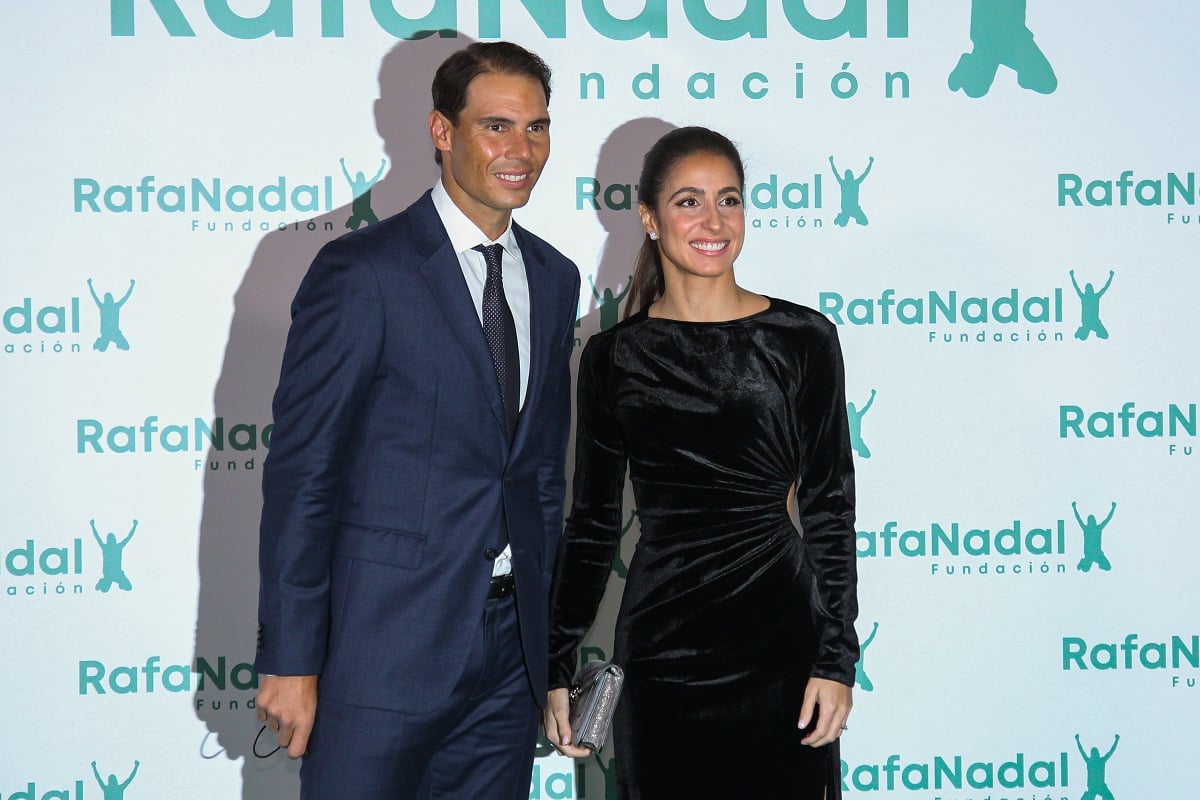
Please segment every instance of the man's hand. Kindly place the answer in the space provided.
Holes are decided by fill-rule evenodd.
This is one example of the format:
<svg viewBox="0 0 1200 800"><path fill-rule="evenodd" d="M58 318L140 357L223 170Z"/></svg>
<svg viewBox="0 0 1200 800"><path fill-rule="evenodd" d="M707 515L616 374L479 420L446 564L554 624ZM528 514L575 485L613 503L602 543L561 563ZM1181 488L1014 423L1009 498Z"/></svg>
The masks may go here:
<svg viewBox="0 0 1200 800"><path fill-rule="evenodd" d="M812 731L800 741L804 744L817 748L835 741L842 733L844 724L852 708L852 696L851 687L831 680L812 677L807 683L798 726L802 729L809 726L818 705L819 711L816 725Z"/></svg>
<svg viewBox="0 0 1200 800"><path fill-rule="evenodd" d="M317 691L318 675L290 676L267 676L260 677L260 685L256 698L257 718L266 724L267 729L277 734L277 742L282 747L286 747L289 757L298 758L305 753L314 722L317 703Z"/></svg>
<svg viewBox="0 0 1200 800"><path fill-rule="evenodd" d="M583 758L592 754L592 750L584 747L576 747L571 744L572 733L569 723L569 693L565 687L549 691L547 705L543 712L543 723L546 737L559 753L574 758Z"/></svg>

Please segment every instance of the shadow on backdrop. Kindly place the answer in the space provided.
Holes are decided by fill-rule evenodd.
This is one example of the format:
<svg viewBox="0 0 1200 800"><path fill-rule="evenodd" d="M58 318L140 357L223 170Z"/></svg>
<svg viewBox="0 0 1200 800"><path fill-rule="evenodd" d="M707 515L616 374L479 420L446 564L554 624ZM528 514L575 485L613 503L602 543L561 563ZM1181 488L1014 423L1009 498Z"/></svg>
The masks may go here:
<svg viewBox="0 0 1200 800"><path fill-rule="evenodd" d="M227 426L242 422L264 425L271 420L271 406L289 325L291 301L312 259L323 244L370 220L367 212L384 219L410 205L439 178L427 127L431 81L438 65L453 52L474 41L451 31L450 35L400 41L382 58L374 117L387 159L386 175L351 179L361 169L368 176L376 173L378 155L360 152L349 157L347 179L358 195L352 202L299 224L300 230L273 231L260 241L235 296L233 316L223 362L214 392L214 417L225 418ZM207 729L198 745L201 758L243 760L242 800L297 797L299 762L287 759L268 731L259 737L260 725L246 702L254 696L252 664L256 647L258 583L257 562L263 452L210 451L207 455L198 552L199 587L194 656L215 668L224 660L225 692L209 676L194 695L196 713ZM338 161L347 153L329 152L330 174L339 174ZM253 471L246 469L247 455L254 455Z"/></svg>
<svg viewBox="0 0 1200 800"><path fill-rule="evenodd" d="M677 127L658 118L635 118L623 123L611 132L599 150L594 176L601 188L600 200L604 199L604 187L622 184L630 185L629 209L611 207L605 202L598 202L597 218L607 234L594 279L586 279L580 291L587 311L580 326L585 336L610 328L621 318L623 310L622 302L628 289L636 257L645 235L637 211L636 190L631 188L637 184L644 155L656 141ZM577 262L584 261L583 254L567 253Z"/></svg>
<svg viewBox="0 0 1200 800"><path fill-rule="evenodd" d="M600 187L600 200L604 199L605 186L630 185L629 208L614 208L603 202L598 203L597 218L607 235L593 277L585 275L581 291L583 313L577 324L576 337L579 342L573 356L573 375L578 375L578 360L584 343L593 334L610 328L623 317L625 300L638 252L646 235L637 212L636 189L644 155L657 140L677 127L661 119L648 117L632 119L616 127L601 146L593 175ZM624 586L623 571L641 533L632 516L635 503L627 480L623 501L625 512L631 523L623 534L592 636L593 643L602 646L606 655L611 656L614 624ZM581 797L615 799L617 787L610 742L600 758L581 760L576 765L577 782ZM588 272L587 253L567 252L569 256ZM574 425L571 436L568 464L573 466ZM614 201L613 206L626 204Z"/></svg>

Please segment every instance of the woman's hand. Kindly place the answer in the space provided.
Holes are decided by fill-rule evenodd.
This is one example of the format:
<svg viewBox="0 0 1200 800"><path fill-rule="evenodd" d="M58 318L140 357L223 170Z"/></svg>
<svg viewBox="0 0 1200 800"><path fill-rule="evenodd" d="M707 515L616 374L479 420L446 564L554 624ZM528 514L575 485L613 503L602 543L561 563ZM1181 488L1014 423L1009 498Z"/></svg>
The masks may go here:
<svg viewBox="0 0 1200 800"><path fill-rule="evenodd" d="M591 755L592 749L572 746L572 733L569 723L569 694L566 688L549 690L547 704L543 712L543 724L546 737L559 753L574 758L581 758Z"/></svg>
<svg viewBox="0 0 1200 800"><path fill-rule="evenodd" d="M802 739L802 744L818 747L834 742L841 734L852 707L852 688L832 680L813 677L807 683L798 725L802 729L807 728L819 708L816 724L812 731Z"/></svg>

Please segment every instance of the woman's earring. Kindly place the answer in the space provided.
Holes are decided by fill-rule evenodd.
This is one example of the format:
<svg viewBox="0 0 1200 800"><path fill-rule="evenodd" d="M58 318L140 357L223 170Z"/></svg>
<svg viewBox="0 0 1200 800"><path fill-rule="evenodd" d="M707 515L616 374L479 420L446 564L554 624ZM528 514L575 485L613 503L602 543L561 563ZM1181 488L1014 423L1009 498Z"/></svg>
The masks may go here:
<svg viewBox="0 0 1200 800"><path fill-rule="evenodd" d="M656 232L652 231L648 232L649 237L652 241L657 240L658 236Z"/></svg>

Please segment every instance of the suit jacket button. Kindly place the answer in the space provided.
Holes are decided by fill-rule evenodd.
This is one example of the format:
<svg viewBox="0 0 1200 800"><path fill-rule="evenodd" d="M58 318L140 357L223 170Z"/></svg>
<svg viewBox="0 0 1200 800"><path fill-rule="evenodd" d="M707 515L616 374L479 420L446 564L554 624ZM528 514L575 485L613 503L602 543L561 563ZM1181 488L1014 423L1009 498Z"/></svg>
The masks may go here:
<svg viewBox="0 0 1200 800"><path fill-rule="evenodd" d="M483 551L484 558L489 561L495 561L499 555L499 551L493 548L489 547Z"/></svg>

